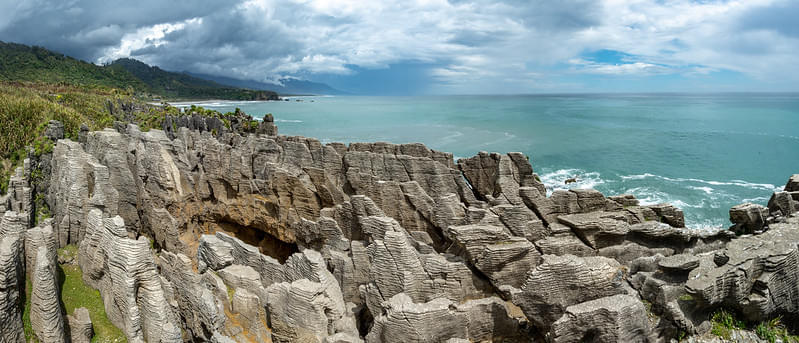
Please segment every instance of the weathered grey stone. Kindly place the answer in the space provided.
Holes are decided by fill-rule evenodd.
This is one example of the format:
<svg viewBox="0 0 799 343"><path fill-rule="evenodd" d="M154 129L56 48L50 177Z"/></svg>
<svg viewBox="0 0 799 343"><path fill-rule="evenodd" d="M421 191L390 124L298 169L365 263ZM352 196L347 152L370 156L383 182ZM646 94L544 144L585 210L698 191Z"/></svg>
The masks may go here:
<svg viewBox="0 0 799 343"><path fill-rule="evenodd" d="M502 227L478 225L452 226L448 231L454 243L450 248L450 252L463 256L488 277L495 286L508 285L519 288L523 282L526 272L537 265L540 261L540 255L534 245L524 238L510 236Z"/></svg>
<svg viewBox="0 0 799 343"><path fill-rule="evenodd" d="M225 322L224 303L218 301L217 297L211 289L207 287L201 276L193 272L191 260L184 255L171 253L167 251L162 251L157 261L163 276L173 285L175 301L182 317L182 323L187 336L197 340L211 340L208 336L209 331L222 330ZM223 299L227 298L227 293L223 292Z"/></svg>
<svg viewBox="0 0 799 343"><path fill-rule="evenodd" d="M44 136L55 142L59 140L64 138L64 125L60 121L54 120L50 120L46 129L45 128Z"/></svg>
<svg viewBox="0 0 799 343"><path fill-rule="evenodd" d="M630 194L621 194L623 195L609 196L608 199L613 201L624 207L633 206L638 206L639 204L638 198L637 200L634 195Z"/></svg>
<svg viewBox="0 0 799 343"><path fill-rule="evenodd" d="M773 194L768 202L768 208L771 214L775 214L778 210L780 215L787 216L797 211L794 205L794 201L790 193L784 191L782 192L777 192L773 193Z"/></svg>
<svg viewBox="0 0 799 343"><path fill-rule="evenodd" d="M799 239L799 218L789 218L787 223L772 224L770 229L763 234L739 238L731 241L724 250L724 254L729 260L720 266L713 262L714 256L706 255L707 263L702 263L690 273L685 287L692 296L704 306L715 306L722 305L738 310L748 319L753 320L772 317L778 314L799 313L799 248L796 243Z"/></svg>
<svg viewBox="0 0 799 343"><path fill-rule="evenodd" d="M730 221L734 224L731 229L737 233L752 233L757 231L761 231L766 223L766 219L769 214L768 208L756 204L748 203L733 206L729 211L730 217Z"/></svg>
<svg viewBox="0 0 799 343"><path fill-rule="evenodd" d="M52 262L54 266L57 261L57 243L51 226L47 225L48 226L41 226L30 229L25 232L25 236L26 270L29 277L33 280L32 276L36 270L38 251L40 247L45 247L47 253L46 258Z"/></svg>
<svg viewBox="0 0 799 343"><path fill-rule="evenodd" d="M789 179L784 188L784 191L791 192L798 192L799 190L799 174L793 174Z"/></svg>
<svg viewBox="0 0 799 343"><path fill-rule="evenodd" d="M25 335L23 330L22 315L22 300L25 290L25 281L24 244L19 234L11 233L0 234L0 341L4 342L25 343ZM6 211L6 216L10 213Z"/></svg>
<svg viewBox="0 0 799 343"><path fill-rule="evenodd" d="M106 312L110 320L125 333L129 341L138 342L151 341L174 342L181 341L181 332L174 314L166 299L148 242L145 238L135 240L127 238L124 222L121 217L108 218L104 219L101 210L93 209L88 213L85 237L79 247L79 263L83 272L83 280L92 287L99 289L106 306Z"/></svg>
<svg viewBox="0 0 799 343"><path fill-rule="evenodd" d="M594 212L559 216L558 220L562 223L572 228L577 235L587 244L593 248L598 249L621 243L624 239L629 230L630 225L620 216L617 213L600 211L601 212Z"/></svg>
<svg viewBox="0 0 799 343"><path fill-rule="evenodd" d="M461 338L466 339L468 334L466 324L468 320L466 313L449 310L454 304L449 300L442 298L438 298L422 303L415 303L406 293L399 293L389 298L385 307L385 313L381 313L376 317L372 328L366 338L366 342L383 342L387 343L396 342L440 342L452 338ZM434 322L437 325L429 325Z"/></svg>
<svg viewBox="0 0 799 343"><path fill-rule="evenodd" d="M482 152L471 158L458 160L458 165L464 176L472 186L475 192L485 199L499 202L498 204L507 203L515 205L525 204L519 194L520 187L534 187L541 193L545 194L545 188L536 178L530 165L526 158L521 153L511 153L504 155L493 153Z"/></svg>
<svg viewBox="0 0 799 343"><path fill-rule="evenodd" d="M625 293L625 271L618 262L604 257L578 257L570 255L558 256L544 255L542 263L528 273L527 279L521 288L521 292L514 296L513 303L521 307L528 319L538 327L546 330L565 313L567 307L583 302L617 294Z"/></svg>
<svg viewBox="0 0 799 343"><path fill-rule="evenodd" d="M71 343L90 343L93 336L94 336L93 325L88 311L85 307L81 307L74 310L74 315L67 315L67 320L70 330Z"/></svg>
<svg viewBox="0 0 799 343"><path fill-rule="evenodd" d="M269 314L272 333L274 342L294 342L299 341L320 342L325 339L328 335L336 333L336 323L340 321L344 315L343 308L339 307L335 299L331 299L326 292L323 284L305 279L301 279L290 283L286 282L273 284L267 289L268 295L267 310Z"/></svg>
<svg viewBox="0 0 799 343"><path fill-rule="evenodd" d="M65 330L64 319L61 313L60 302L60 293L58 287L56 275L56 262L47 246L39 246L37 250L37 256L34 263L34 270L31 274L31 281L32 285L30 314L31 326L36 336L40 342L64 342L67 338Z"/></svg>
<svg viewBox="0 0 799 343"><path fill-rule="evenodd" d="M661 258L658 263L658 266L668 272L686 273L690 271L699 266L699 258L693 255L685 254L680 254Z"/></svg>
<svg viewBox="0 0 799 343"><path fill-rule="evenodd" d="M553 323L550 338L552 342L648 342L649 326L646 310L641 301L628 295L619 295L611 296L597 299L570 306L566 310L562 317Z"/></svg>
<svg viewBox="0 0 799 343"><path fill-rule="evenodd" d="M260 275L252 267L234 264L218 271L218 275L222 278L227 286L233 289L246 289L255 294L260 294L259 288L263 289L263 285L261 282Z"/></svg>
<svg viewBox="0 0 799 343"><path fill-rule="evenodd" d="M672 205L668 204L659 204L653 205L646 206L653 210L659 218L659 221L670 225L674 227L685 227L684 214L682 210Z"/></svg>
<svg viewBox="0 0 799 343"><path fill-rule="evenodd" d="M199 273L205 272L206 268L211 268L211 270L219 270L228 266L234 263L234 258L232 254L233 248L230 244L212 235L201 235L199 242L199 246L197 252L197 260L199 264Z"/></svg>

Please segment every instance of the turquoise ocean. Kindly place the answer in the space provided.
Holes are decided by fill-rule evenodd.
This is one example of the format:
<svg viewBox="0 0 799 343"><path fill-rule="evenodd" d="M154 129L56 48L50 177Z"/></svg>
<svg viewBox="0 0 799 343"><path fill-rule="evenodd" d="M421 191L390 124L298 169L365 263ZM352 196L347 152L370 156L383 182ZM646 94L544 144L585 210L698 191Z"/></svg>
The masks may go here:
<svg viewBox="0 0 799 343"><path fill-rule="evenodd" d="M772 192L782 188L790 175L799 172L799 94L731 94L691 95L675 94L615 95L450 96L387 97L331 96L289 98L292 101L262 102L210 101L195 104L225 112L239 108L259 119L266 113L274 114L280 134L314 137L323 142L364 142L383 141L395 143L420 142L433 149L452 152L456 158L472 156L480 151L525 153L549 190L565 189L564 180L577 175L580 181L567 187L594 188L608 195L632 193L645 204L668 202L684 209L688 227L700 229L729 226L728 211L731 206L744 202L766 204Z"/></svg>

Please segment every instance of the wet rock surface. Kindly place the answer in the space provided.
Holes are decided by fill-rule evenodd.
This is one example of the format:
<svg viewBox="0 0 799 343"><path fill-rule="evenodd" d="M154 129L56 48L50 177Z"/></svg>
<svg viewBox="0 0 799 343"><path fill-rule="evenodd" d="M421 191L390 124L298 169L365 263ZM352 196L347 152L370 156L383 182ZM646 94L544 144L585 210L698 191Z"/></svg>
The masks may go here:
<svg viewBox="0 0 799 343"><path fill-rule="evenodd" d="M728 307L752 319L799 315L799 220L795 216L799 179L793 175L784 191L775 193L767 207L746 203L729 211L734 230L702 232L686 228L682 211L668 204L642 205L631 195L606 196L592 189L556 190L549 196L524 154L483 153L454 162L452 155L417 144L368 143L324 144L312 138L279 136L272 120L259 123L226 123L217 118L182 116L165 121L164 130L141 131L134 125L117 124L114 129L81 133L81 143L60 139L57 124L51 124L47 135L58 141L48 163L50 181L44 189L31 187L25 167L16 172L0 205L3 213L0 231L0 341L24 342L21 318L26 274L32 278L35 304L34 330L41 341L90 341L92 324L85 309L66 316L58 307L58 285L53 277L57 248L75 243L85 283L100 291L109 319L133 342L394 342L667 341L681 334L702 335L709 331L708 317L713 308ZM37 191L44 196L54 218L32 228L31 211Z"/></svg>

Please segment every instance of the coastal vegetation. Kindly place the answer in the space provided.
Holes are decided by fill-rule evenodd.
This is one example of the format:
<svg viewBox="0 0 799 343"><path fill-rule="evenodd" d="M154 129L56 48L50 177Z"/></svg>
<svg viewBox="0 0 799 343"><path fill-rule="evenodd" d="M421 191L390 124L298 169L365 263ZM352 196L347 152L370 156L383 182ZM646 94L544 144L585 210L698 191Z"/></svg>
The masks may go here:
<svg viewBox="0 0 799 343"><path fill-rule="evenodd" d="M116 89L145 98L172 99L215 99L238 100L278 100L277 92L256 90L227 86L181 73L169 72L133 59L121 59L106 65L98 65L80 60L40 47L11 43L0 42L0 81L31 82L49 84L63 84L92 88Z"/></svg>
<svg viewBox="0 0 799 343"><path fill-rule="evenodd" d="M711 334L727 340L732 339L732 332L736 330L752 330L761 339L773 343L779 341L787 343L799 343L799 336L791 334L788 327L784 324L780 316L771 319L753 323L748 323L738 318L734 312L722 308L713 313L711 317Z"/></svg>

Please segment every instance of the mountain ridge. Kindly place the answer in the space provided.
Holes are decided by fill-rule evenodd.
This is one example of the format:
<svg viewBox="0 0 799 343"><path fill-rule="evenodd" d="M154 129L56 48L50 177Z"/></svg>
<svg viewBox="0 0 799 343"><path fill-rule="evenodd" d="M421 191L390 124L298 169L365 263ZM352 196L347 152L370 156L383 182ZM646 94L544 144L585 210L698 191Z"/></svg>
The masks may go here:
<svg viewBox="0 0 799 343"><path fill-rule="evenodd" d="M182 73L198 78L215 82L222 85L247 88L249 89L274 91L282 95L349 95L349 93L336 89L324 83L316 82L308 80L303 80L295 78L283 78L278 80L283 85L252 80L240 79L229 77L184 71Z"/></svg>
<svg viewBox="0 0 799 343"><path fill-rule="evenodd" d="M166 71L158 67L154 67L133 59L121 59L106 65L98 65L84 61L41 47L0 41L0 81L13 82L28 82L44 84L67 84L77 86L95 88L115 88L147 97L164 97L172 99L214 99L237 100L279 100L276 92L227 86L214 82L193 77L185 74Z"/></svg>

